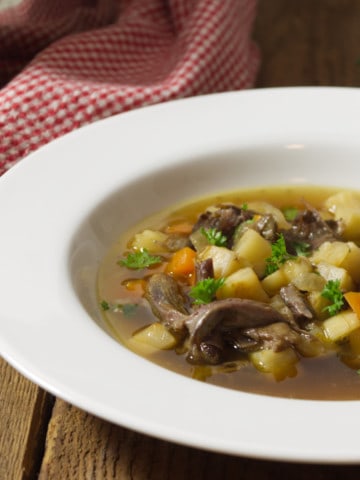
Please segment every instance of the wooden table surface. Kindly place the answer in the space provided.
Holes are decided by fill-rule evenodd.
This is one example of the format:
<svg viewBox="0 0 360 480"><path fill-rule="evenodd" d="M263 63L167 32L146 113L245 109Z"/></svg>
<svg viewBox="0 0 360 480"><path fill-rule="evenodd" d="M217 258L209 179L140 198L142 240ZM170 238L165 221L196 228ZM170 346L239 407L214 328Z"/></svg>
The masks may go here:
<svg viewBox="0 0 360 480"><path fill-rule="evenodd" d="M181 446L142 435L99 419L47 393L23 377L0 358L0 480L37 479L51 479L58 480L73 479L186 480L245 479L260 480L281 478L294 480L325 479L358 480L360 476L360 465L313 465L262 461L217 454ZM331 86L360 86L360 0L260 0L254 36L263 53L262 66L256 87L316 85Z"/></svg>

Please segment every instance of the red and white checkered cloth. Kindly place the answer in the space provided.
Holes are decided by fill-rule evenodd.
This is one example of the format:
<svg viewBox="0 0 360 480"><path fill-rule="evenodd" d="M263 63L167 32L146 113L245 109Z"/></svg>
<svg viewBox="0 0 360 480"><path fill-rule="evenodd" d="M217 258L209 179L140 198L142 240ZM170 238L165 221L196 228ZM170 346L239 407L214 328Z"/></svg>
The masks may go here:
<svg viewBox="0 0 360 480"><path fill-rule="evenodd" d="M105 117L139 107L178 98L215 92L241 89L253 86L259 63L259 52L250 38L257 0L0 0L0 85L4 85L0 92L0 175L12 166L15 162L42 145L76 128Z"/></svg>

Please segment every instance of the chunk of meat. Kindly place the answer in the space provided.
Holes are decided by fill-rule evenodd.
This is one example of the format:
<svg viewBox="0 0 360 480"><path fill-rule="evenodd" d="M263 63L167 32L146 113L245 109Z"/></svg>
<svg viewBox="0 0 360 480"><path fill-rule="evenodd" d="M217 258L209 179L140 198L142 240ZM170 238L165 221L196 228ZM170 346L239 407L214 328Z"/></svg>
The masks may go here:
<svg viewBox="0 0 360 480"><path fill-rule="evenodd" d="M201 228L207 229L214 228L222 233L227 239L227 247L231 248L232 242L232 238L237 227L239 225L243 222L252 218L254 213L246 209L242 209L234 205L229 205L225 204L217 207L217 208L209 210L202 214L200 216L193 228L193 233Z"/></svg>
<svg viewBox="0 0 360 480"><path fill-rule="evenodd" d="M332 220L327 221L323 219L318 211L313 208L309 208L300 212L292 223L291 228L282 232L284 236L288 252L291 254L296 254L296 244L301 242L308 244L311 250L318 248L324 241L334 241L339 239L342 231L342 223Z"/></svg>
<svg viewBox="0 0 360 480"><path fill-rule="evenodd" d="M184 294L176 281L170 276L164 273L158 273L151 276L147 284L145 293L145 297L148 301L155 316L173 333L183 335L187 333L187 328L184 321L188 318L189 308L189 302L188 297Z"/></svg>
<svg viewBox="0 0 360 480"><path fill-rule="evenodd" d="M315 314L310 304L305 297L293 284L288 284L290 285L285 286L280 289L280 295L284 302L289 308L293 315L294 319L298 326L302 328L307 324L314 320Z"/></svg>
<svg viewBox="0 0 360 480"><path fill-rule="evenodd" d="M284 322L283 316L269 305L264 303L247 299L233 298L220 300L201 306L189 316L186 321L186 325L190 332L189 345L189 351L187 355L187 360L191 363L199 364L204 363L216 364L221 362L228 354L235 353L239 353L239 347L240 343L236 343L235 338L243 341L242 337L242 330L263 326L278 322ZM233 351L225 351L229 349Z"/></svg>

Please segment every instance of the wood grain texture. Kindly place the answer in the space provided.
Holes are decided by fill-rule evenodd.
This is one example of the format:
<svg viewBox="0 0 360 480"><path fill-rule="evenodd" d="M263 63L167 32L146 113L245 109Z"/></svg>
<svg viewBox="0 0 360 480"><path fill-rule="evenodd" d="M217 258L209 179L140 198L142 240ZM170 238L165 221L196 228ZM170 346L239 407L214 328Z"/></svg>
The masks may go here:
<svg viewBox="0 0 360 480"><path fill-rule="evenodd" d="M360 86L360 2L356 0L261 0L258 4L258 13L255 25L254 36L261 50L262 58L262 65L257 83L257 87L302 86Z"/></svg>
<svg viewBox="0 0 360 480"><path fill-rule="evenodd" d="M57 400L49 427L46 449L39 480L50 480L95 479L110 480L114 479L129 480L238 480L242 479L261 480L277 479L308 480L314 478L318 480L354 480L359 478L360 466L330 466L293 464L277 462L261 461L218 454L181 446L168 442L155 439L111 424L88 414L60 400Z"/></svg>
<svg viewBox="0 0 360 480"><path fill-rule="evenodd" d="M0 480L23 480L35 478L41 462L47 425L53 400L51 396L19 374L0 357L0 476Z"/></svg>

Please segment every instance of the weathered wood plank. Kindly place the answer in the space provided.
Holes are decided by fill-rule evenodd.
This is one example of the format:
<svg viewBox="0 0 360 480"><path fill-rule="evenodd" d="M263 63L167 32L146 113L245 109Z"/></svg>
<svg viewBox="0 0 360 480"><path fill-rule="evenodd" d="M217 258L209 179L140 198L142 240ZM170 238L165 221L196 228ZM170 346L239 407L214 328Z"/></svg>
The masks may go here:
<svg viewBox="0 0 360 480"><path fill-rule="evenodd" d="M254 34L262 52L262 65L257 84L260 87L297 86L360 86L360 2L356 0L260 0Z"/></svg>
<svg viewBox="0 0 360 480"><path fill-rule="evenodd" d="M108 480L114 479L129 480L187 480L191 479L204 480L239 480L243 479L260 480L290 478L294 480L308 480L312 478L319 480L354 480L359 478L360 466L330 466L294 464L253 460L213 453L181 446L148 437L111 424L88 414L60 400L57 400L49 427L47 445L39 480L95 479Z"/></svg>
<svg viewBox="0 0 360 480"><path fill-rule="evenodd" d="M52 397L48 394L18 373L0 357L0 479L8 480L22 480L35 478L41 462L43 452L46 430L53 402Z"/></svg>

